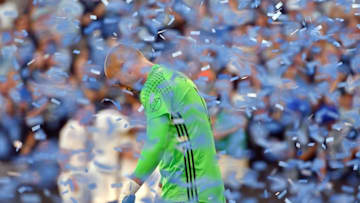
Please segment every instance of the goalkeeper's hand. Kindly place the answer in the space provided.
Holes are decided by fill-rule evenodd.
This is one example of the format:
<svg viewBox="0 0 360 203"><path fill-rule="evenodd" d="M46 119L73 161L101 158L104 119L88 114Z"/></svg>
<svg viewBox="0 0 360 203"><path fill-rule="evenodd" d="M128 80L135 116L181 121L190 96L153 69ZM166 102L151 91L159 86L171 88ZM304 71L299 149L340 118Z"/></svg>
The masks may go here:
<svg viewBox="0 0 360 203"><path fill-rule="evenodd" d="M129 178L127 179L126 179L122 187L119 199L122 203L134 203L135 201L135 194L140 187L140 185L133 180Z"/></svg>

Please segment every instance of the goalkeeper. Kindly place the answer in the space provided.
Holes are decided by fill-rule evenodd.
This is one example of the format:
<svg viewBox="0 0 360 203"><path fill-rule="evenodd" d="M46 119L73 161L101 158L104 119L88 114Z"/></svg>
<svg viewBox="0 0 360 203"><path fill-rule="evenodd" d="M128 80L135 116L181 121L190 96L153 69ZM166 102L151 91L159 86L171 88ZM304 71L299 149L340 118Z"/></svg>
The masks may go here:
<svg viewBox="0 0 360 203"><path fill-rule="evenodd" d="M147 122L146 134L147 138L136 167L130 178L123 185L119 200L123 202L134 202L134 195L141 185L152 173L158 165L160 170L162 190L161 197L166 202L202 202L221 203L225 202L224 191L224 186L216 156L214 141L210 120L205 101L200 95L196 86L185 74L148 61L139 50L123 45L117 45L111 49L105 60L105 76L120 87L125 87L139 93L141 102L144 108Z"/></svg>

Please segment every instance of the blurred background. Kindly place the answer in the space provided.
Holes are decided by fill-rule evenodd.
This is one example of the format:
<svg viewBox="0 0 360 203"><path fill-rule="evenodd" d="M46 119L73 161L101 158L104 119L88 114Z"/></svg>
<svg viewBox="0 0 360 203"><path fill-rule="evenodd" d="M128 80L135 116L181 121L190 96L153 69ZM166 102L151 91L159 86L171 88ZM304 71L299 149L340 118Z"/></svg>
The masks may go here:
<svg viewBox="0 0 360 203"><path fill-rule="evenodd" d="M226 189L226 198L232 202L358 202L360 198L359 176L360 152L360 111L360 1L350 0L164 0L0 0L0 202L116 202L121 186L121 179L134 169L145 138L145 118L137 95L111 86L104 78L103 66L107 52L116 42L125 43L142 51L147 58L154 62L185 73L196 83L207 104L211 118L219 161ZM159 195L158 173L154 173L137 197L138 202L155 202Z"/></svg>

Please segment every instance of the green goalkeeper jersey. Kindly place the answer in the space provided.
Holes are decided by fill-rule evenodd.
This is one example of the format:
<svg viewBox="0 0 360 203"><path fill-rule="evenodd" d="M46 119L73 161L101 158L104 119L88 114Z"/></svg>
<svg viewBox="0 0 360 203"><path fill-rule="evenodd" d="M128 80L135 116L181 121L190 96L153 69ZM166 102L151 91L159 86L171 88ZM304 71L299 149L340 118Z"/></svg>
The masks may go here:
<svg viewBox="0 0 360 203"><path fill-rule="evenodd" d="M225 202L224 191L224 186L216 156L216 153L210 119L205 101L200 95L196 86L185 74L156 64L152 68L140 93L140 100L144 108L147 121L147 127L146 131L147 137L135 170L133 175L138 178L144 181L154 170L158 165L160 169L162 189L161 195L164 202L209 202L214 203L221 202Z"/></svg>

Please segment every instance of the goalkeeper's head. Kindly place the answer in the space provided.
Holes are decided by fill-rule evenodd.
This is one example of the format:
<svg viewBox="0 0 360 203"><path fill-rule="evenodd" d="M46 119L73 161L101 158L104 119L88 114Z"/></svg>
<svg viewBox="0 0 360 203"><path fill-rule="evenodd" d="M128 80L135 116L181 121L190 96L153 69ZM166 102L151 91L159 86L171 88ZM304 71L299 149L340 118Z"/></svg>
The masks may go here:
<svg viewBox="0 0 360 203"><path fill-rule="evenodd" d="M142 85L145 81L148 73L150 69L154 64L147 59L141 52L134 48L121 44L117 44L116 46L112 47L107 55L105 60L104 67L105 76L112 81L115 85L120 87L124 87L136 90L140 90Z"/></svg>

